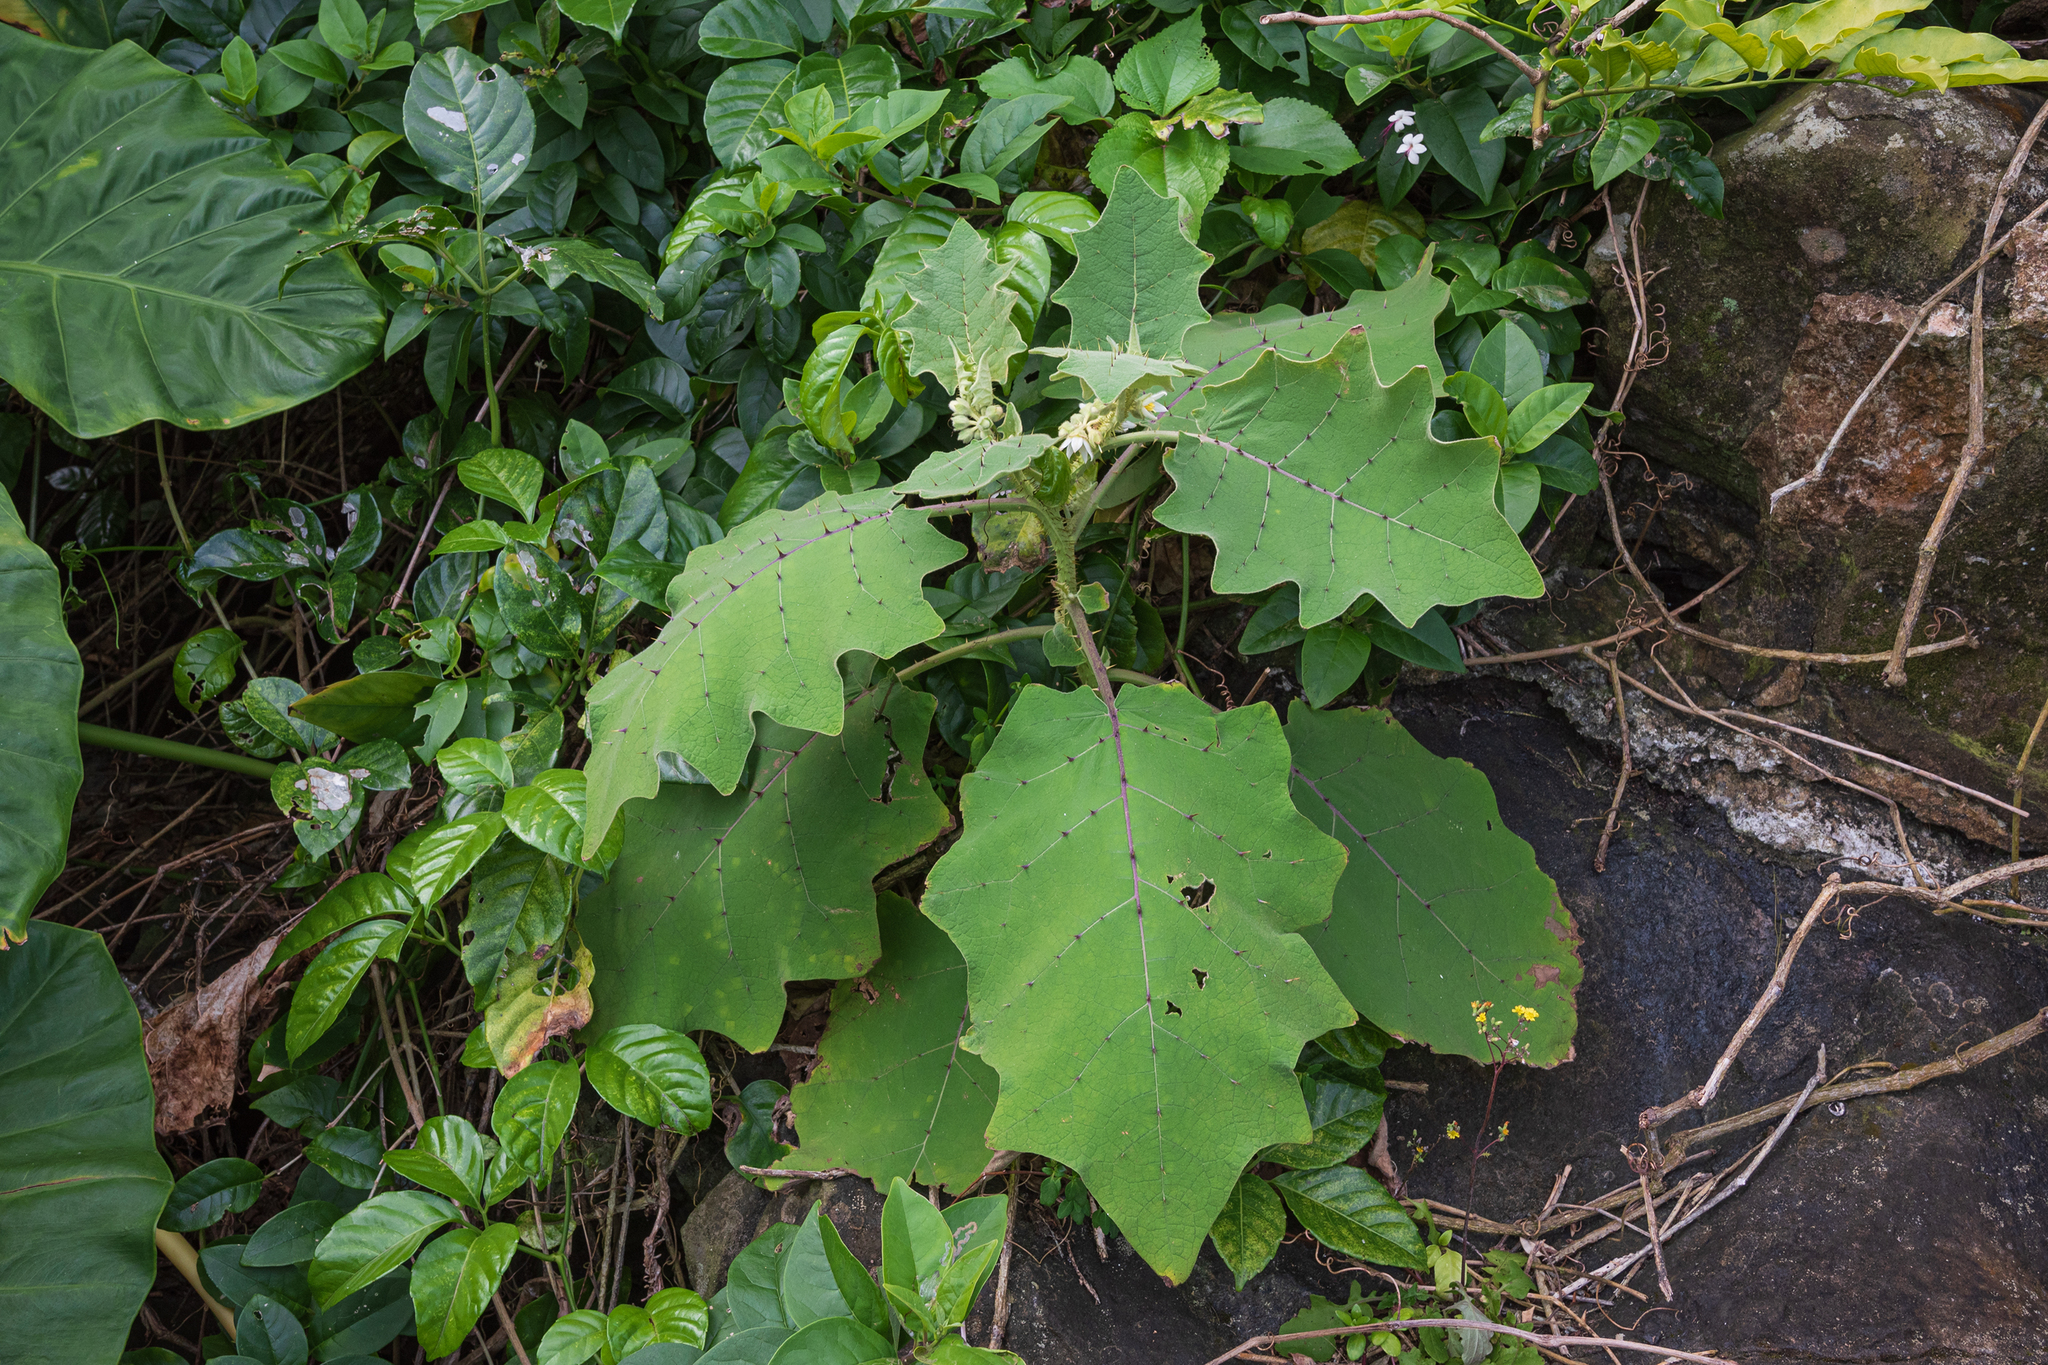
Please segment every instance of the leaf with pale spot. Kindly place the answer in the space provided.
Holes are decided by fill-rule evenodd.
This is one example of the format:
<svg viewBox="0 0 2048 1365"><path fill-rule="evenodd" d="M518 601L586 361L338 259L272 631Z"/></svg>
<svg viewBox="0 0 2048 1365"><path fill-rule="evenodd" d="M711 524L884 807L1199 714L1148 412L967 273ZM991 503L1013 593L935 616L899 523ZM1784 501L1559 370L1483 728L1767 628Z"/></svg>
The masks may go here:
<svg viewBox="0 0 2048 1365"><path fill-rule="evenodd" d="M1305 1040L1350 1021L1353 1013L1295 929L1324 919L1343 862L1340 847L1308 825L1282 796L1287 757L1277 718L1265 703L1218 714L1177 686L1125 689L1113 714L1094 691L1059 693L1036 685L1025 688L983 764L962 779L963 836L930 872L924 910L958 943L969 969L970 1046L1000 1073L1001 1093L988 1132L990 1146L1041 1153L1075 1168L1139 1254L1171 1281L1183 1280L1244 1167L1265 1144L1306 1140L1312 1131L1292 1067Z"/></svg>
<svg viewBox="0 0 2048 1365"><path fill-rule="evenodd" d="M827 493L798 511L762 513L723 540L696 549L667 591L672 617L652 645L612 669L589 694L585 858L592 856L622 803L660 791L659 754L674 754L702 774L719 792L731 793L739 783L753 745L755 712L794 728L838 735L843 715L838 658L855 649L885 657L941 634L945 625L923 598L923 576L958 559L963 551L914 510L901 509L893 489L849 496Z"/></svg>
<svg viewBox="0 0 2048 1365"><path fill-rule="evenodd" d="M1286 730L1293 757L1292 788L1300 812L1347 845L1351 855L1328 921L1303 932L1325 966L1363 1015L1391 1032L1441 1051L1489 1062L1504 1049L1512 1059L1547 1067L1570 1058L1577 1019L1574 996L1583 974L1574 923L1529 845L1503 824L1488 779L1465 761L1432 756L1386 711L1315 712L1297 707ZM1491 1002L1490 1021L1511 1044L1488 1049L1468 1003ZM1516 1006L1537 1012L1532 1021L1514 1015Z"/></svg>
<svg viewBox="0 0 2048 1365"><path fill-rule="evenodd" d="M786 980L857 977L875 962L879 949L872 877L938 835L948 822L945 807L929 786L920 764L935 705L931 695L884 683L857 695L827 733L804 733L766 725L747 785L727 797L702 784L667 783L655 799L626 806L620 857L606 885L584 896L578 921L597 964L597 1032L623 1024L654 1024L680 1031L714 1029L753 1051L770 1046L784 1014Z"/></svg>
<svg viewBox="0 0 2048 1365"><path fill-rule="evenodd" d="M1203 389L1205 401L1165 463L1176 490L1156 511L1160 521L1176 530L1207 535L1217 546L1212 586L1220 593L1254 593L1291 580L1300 588L1300 624L1306 628L1334 619L1369 591L1405 626L1437 604L1461 604L1488 596L1537 597L1543 580L1492 498L1500 458L1492 440L1436 441L1428 428L1434 405L1426 375L1412 371L1388 388L1375 382L1363 331L1347 332L1324 359L1302 364L1265 351L1240 378Z"/></svg>

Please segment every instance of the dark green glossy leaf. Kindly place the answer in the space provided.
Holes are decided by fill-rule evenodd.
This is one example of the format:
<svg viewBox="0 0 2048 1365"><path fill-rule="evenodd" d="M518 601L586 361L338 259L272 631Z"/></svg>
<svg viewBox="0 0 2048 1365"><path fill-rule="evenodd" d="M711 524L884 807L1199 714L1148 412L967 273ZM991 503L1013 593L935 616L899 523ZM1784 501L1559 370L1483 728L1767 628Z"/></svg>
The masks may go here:
<svg viewBox="0 0 2048 1365"><path fill-rule="evenodd" d="M524 645L535 652L557 658L573 658L580 646L583 628L582 613L583 599L569 573L539 547L524 545L501 552L495 582L496 600L505 621Z"/></svg>
<svg viewBox="0 0 2048 1365"><path fill-rule="evenodd" d="M382 1145L375 1136L366 1130L347 1125L338 1124L320 1129L308 1143L306 1150L307 1160L326 1172L342 1185L350 1189L367 1190L376 1182L383 1155Z"/></svg>
<svg viewBox="0 0 2048 1365"><path fill-rule="evenodd" d="M310 1262L319 1241L339 1218L342 1210L325 1200L311 1199L304 1202L292 1204L259 1227L242 1250L242 1263L252 1266L285 1266Z"/></svg>
<svg viewBox="0 0 2048 1365"><path fill-rule="evenodd" d="M584 1063L589 1081L603 1099L616 1110L651 1126L665 1126L684 1134L702 1130L712 1117L712 1091L709 1073L699 1048L687 1035L653 1025L640 1024L613 1028L585 1050Z"/></svg>
<svg viewBox="0 0 2048 1365"><path fill-rule="evenodd" d="M1324 1169L1286 1172L1273 1182L1299 1221L1317 1240L1341 1254L1376 1263L1420 1270L1426 1267L1421 1235L1406 1209L1371 1176L1355 1167L1340 1165Z"/></svg>
<svg viewBox="0 0 2048 1365"><path fill-rule="evenodd" d="M433 692L439 680L429 675L405 671L386 671L363 674L329 685L290 704L290 715L311 725L359 743L385 738L406 739L417 727L413 710Z"/></svg>
<svg viewBox="0 0 2048 1365"><path fill-rule="evenodd" d="M504 819L498 812L480 812L418 830L402 839L387 855L386 867L391 877L421 905L436 905L488 852L504 828Z"/></svg>
<svg viewBox="0 0 2048 1365"><path fill-rule="evenodd" d="M270 961L273 966L321 942L329 936L374 916L411 917L416 905L391 878L378 873L363 873L341 882L323 896L278 944Z"/></svg>
<svg viewBox="0 0 2048 1365"><path fill-rule="evenodd" d="M330 1307L377 1280L406 1261L427 1237L458 1217L454 1206L437 1196L414 1191L379 1193L345 1214L319 1243L308 1278L320 1305Z"/></svg>
<svg viewBox="0 0 2048 1365"><path fill-rule="evenodd" d="M413 68L403 106L404 129L408 143L434 177L488 208L520 178L533 147L535 122L527 97L517 79L462 48L454 47L421 58Z"/></svg>
<svg viewBox="0 0 2048 1365"><path fill-rule="evenodd" d="M342 934L313 960L294 994L287 1027L287 1051L295 1057L307 1050L333 1024L363 976L377 958L395 959L405 940L408 925L403 920L377 919L355 925Z"/></svg>
<svg viewBox="0 0 2048 1365"><path fill-rule="evenodd" d="M457 1115L444 1115L429 1119L410 1148L385 1152L383 1162L399 1175L481 1212L490 1157L479 1134L467 1119Z"/></svg>
<svg viewBox="0 0 2048 1365"><path fill-rule="evenodd" d="M550 1061L535 1061L506 1082L493 1106L492 1131L513 1161L523 1169L544 1177L572 1121L582 1079L573 1064Z"/></svg>
<svg viewBox="0 0 2048 1365"><path fill-rule="evenodd" d="M480 1232L467 1226L453 1229L426 1246L413 1268L410 1284L416 1328L421 1348L430 1360L457 1352L487 1306L513 1256L519 1237L517 1226L507 1223L493 1223Z"/></svg>
<svg viewBox="0 0 2048 1365"><path fill-rule="evenodd" d="M158 1225L175 1232L191 1232L206 1229L231 1212L242 1212L253 1205L261 1193L264 1175L260 1168L245 1160L231 1157L214 1159L196 1168L177 1180Z"/></svg>

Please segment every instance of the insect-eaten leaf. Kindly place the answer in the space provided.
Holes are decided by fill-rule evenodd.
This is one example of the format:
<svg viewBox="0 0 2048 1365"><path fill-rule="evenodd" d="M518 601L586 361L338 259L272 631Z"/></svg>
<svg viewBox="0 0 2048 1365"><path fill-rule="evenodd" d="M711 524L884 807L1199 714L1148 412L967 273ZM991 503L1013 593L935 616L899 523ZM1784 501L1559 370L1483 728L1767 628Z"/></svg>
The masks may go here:
<svg viewBox="0 0 2048 1365"><path fill-rule="evenodd" d="M1353 1014L1294 928L1323 919L1343 863L1339 845L1317 833L1277 796L1286 757L1277 719L1264 703L1218 715L1178 686L1123 689L1114 715L1093 691L1063 692L1026 687L981 766L963 779L963 836L930 872L925 910L959 945L968 967L972 1026L966 1040L1002 1077L990 1144L1045 1154L1074 1168L1142 1257L1169 1280L1184 1278L1245 1165L1262 1146L1312 1135L1292 1067L1306 1039L1349 1022Z"/></svg>
<svg viewBox="0 0 2048 1365"><path fill-rule="evenodd" d="M580 920L603 981L597 993L599 1028L639 1022L679 1030L715 1029L753 1052L770 1046L784 1014L787 980L856 977L873 965L880 952L871 878L941 833L948 817L920 765L936 703L930 695L884 682L854 695L831 733L802 732L764 723L747 785L727 797L703 783L666 783L654 799L626 805L621 856L605 886L584 896Z"/></svg>

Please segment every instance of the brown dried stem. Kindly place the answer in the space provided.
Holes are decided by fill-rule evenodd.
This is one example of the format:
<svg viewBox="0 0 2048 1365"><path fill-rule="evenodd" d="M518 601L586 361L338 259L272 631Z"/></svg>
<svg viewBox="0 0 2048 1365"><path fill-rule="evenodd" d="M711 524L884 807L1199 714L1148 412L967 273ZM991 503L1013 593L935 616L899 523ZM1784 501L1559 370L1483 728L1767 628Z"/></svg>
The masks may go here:
<svg viewBox="0 0 2048 1365"><path fill-rule="evenodd" d="M1826 1050L1824 1046L1818 1050L1816 1070L1799 1096L1778 1103L1785 1105L1783 1120L1747 1165L1729 1186L1718 1191L1668 1228L1664 1240L1677 1235L1744 1186L1783 1137L1797 1114L1812 1103L1825 1102L1813 1095L1826 1070ZM1614 1259L1575 1281L1560 1292L1560 1297L1567 1297L1588 1283L1623 1273L1654 1250L1661 1257L1660 1243L1653 1241L1650 1246Z"/></svg>
<svg viewBox="0 0 2048 1365"><path fill-rule="evenodd" d="M1594 1346L1659 1355L1666 1359L1696 1362L1700 1365L1731 1365L1726 1358L1693 1353L1659 1345L1596 1336L1568 1337L1531 1331L1518 1327L1461 1318L1421 1318L1375 1322L1308 1332L1264 1335L1252 1338L1205 1364L1223 1365L1259 1348L1287 1342L1323 1339L1380 1331L1401 1331L1424 1328L1457 1328L1510 1336L1543 1347Z"/></svg>
<svg viewBox="0 0 2048 1365"><path fill-rule="evenodd" d="M1771 979L1730 1041L1705 1082L1669 1104L1644 1110L1638 1117L1639 1129L1656 1130L1681 1113L1711 1104L1742 1049L1783 993L1792 965L1810 931L1828 905L1841 893L1841 877L1837 874L1830 877L1812 903L1782 954Z"/></svg>
<svg viewBox="0 0 2048 1365"><path fill-rule="evenodd" d="M1265 15L1260 20L1261 24L1292 22L1311 26L1362 25L1427 18L1445 23L1481 40L1507 59L1534 85L1543 79L1543 73L1476 24L1445 12L1433 9L1402 9L1363 15L1318 16L1295 11Z"/></svg>
<svg viewBox="0 0 2048 1365"><path fill-rule="evenodd" d="M1594 866L1596 873L1604 873L1611 840L1616 828L1621 805L1632 770L1632 753L1631 738L1616 649L1615 655L1603 657L1587 654L1605 665L1612 685L1614 708L1620 736L1620 753L1619 774L1595 855Z"/></svg>
<svg viewBox="0 0 2048 1365"><path fill-rule="evenodd" d="M2044 1009L2014 1028L1939 1061L1874 1078L1843 1082L1816 1089L1797 1102L1800 1109L1879 1094L1896 1093L1963 1072L2034 1038L2048 1028L2048 1009ZM1769 1121L1787 1113L1795 1101L1789 1097L1736 1116L1675 1134L1665 1152L1667 1170L1673 1158L1692 1144Z"/></svg>
<svg viewBox="0 0 2048 1365"><path fill-rule="evenodd" d="M2044 697L2043 704L2031 729L2013 778L2013 803L2015 807L2023 803L2026 774L2034 747L2048 718L2048 697ZM2021 844L2019 827L2020 813L2015 812L2010 823L2010 859L2015 863L2019 861ZM2016 878L2009 888L2009 896L2016 900L2019 895Z"/></svg>
<svg viewBox="0 0 2048 1365"><path fill-rule="evenodd" d="M1981 265L1976 272L1971 318L1968 430L1966 441L1937 512L1919 547L1914 580L1900 622L1891 660L1883 675L1884 684L1894 688L1906 683L1905 654L1924 604L1941 541L1964 489L1981 456L1985 442L1984 301L1986 273ZM1982 246L1988 248L2002 215L2011 189L2025 165L2034 144L2048 118L2048 105L2044 105L2035 115L2018 144L1988 212L1982 236Z"/></svg>

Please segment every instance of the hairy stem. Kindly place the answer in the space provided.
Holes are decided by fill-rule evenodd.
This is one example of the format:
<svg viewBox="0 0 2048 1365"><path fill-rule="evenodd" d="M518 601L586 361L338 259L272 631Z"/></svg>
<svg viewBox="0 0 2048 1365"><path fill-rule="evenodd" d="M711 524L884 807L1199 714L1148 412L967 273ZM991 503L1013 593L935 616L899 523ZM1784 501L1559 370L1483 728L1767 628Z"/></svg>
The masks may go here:
<svg viewBox="0 0 2048 1365"><path fill-rule="evenodd" d="M925 659L914 662L897 673L897 681L907 681L935 667L982 649L1016 640L1042 637L1052 631L1052 626L1025 626L999 632L943 650Z"/></svg>

